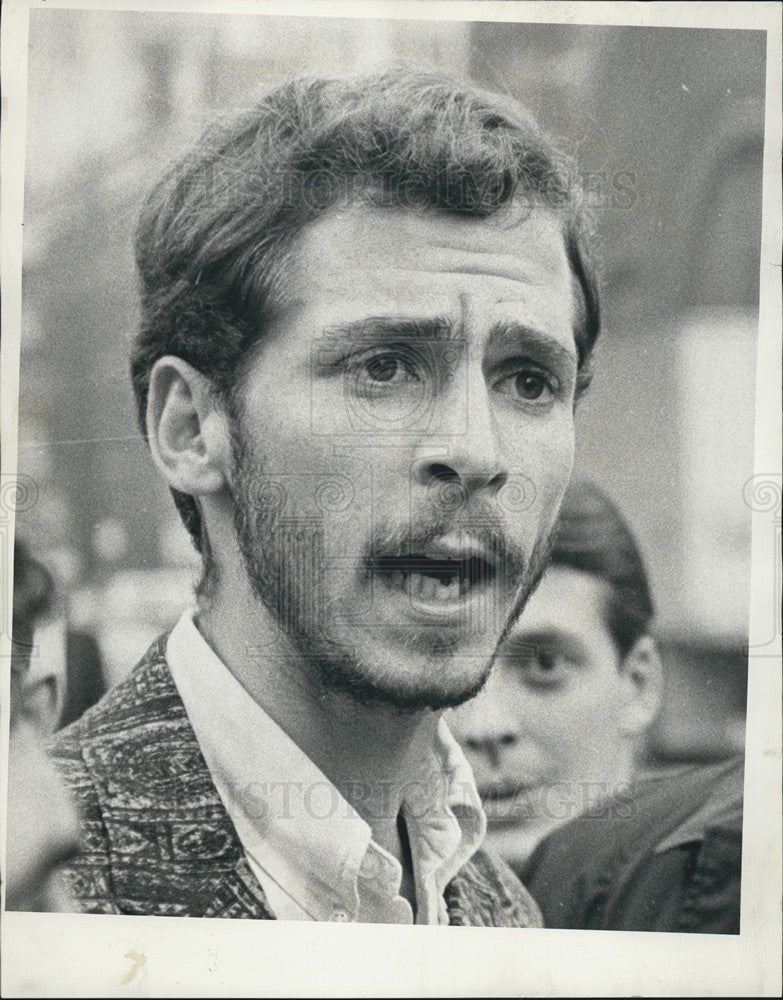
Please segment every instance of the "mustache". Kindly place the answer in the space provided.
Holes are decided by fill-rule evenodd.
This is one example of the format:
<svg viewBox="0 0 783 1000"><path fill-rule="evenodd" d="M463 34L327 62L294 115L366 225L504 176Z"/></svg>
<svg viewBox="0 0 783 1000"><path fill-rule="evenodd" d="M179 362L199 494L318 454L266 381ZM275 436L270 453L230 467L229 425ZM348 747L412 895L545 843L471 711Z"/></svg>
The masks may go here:
<svg viewBox="0 0 783 1000"><path fill-rule="evenodd" d="M374 531L365 548L364 565L369 570L382 565L387 560L419 555L433 548L445 537L458 541L459 545L471 550L478 549L483 559L493 567L499 576L513 580L523 575L527 560L525 551L509 537L502 519L493 508L484 507L468 516L456 517L424 515L405 524L386 525Z"/></svg>

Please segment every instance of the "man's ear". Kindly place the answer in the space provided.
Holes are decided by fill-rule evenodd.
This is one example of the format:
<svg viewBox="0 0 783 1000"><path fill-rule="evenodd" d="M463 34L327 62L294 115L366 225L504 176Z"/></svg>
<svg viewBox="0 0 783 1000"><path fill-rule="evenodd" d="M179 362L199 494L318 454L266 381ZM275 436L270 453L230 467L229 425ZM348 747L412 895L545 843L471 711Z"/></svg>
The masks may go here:
<svg viewBox="0 0 783 1000"><path fill-rule="evenodd" d="M146 416L147 436L154 461L170 487L193 496L200 496L218 491L225 485L230 453L230 441L227 418L214 396L208 379L181 358L165 355L155 363L151 371Z"/></svg>
<svg viewBox="0 0 783 1000"><path fill-rule="evenodd" d="M661 660L655 642L651 636L645 635L638 640L627 654L620 667L627 694L621 717L621 729L627 736L640 736L652 723L659 711L662 695L663 672Z"/></svg>
<svg viewBox="0 0 783 1000"><path fill-rule="evenodd" d="M48 674L43 677L26 677L22 685L22 697L27 716L34 718L37 728L46 735L51 735L57 730L59 721L58 698L58 678L53 674Z"/></svg>

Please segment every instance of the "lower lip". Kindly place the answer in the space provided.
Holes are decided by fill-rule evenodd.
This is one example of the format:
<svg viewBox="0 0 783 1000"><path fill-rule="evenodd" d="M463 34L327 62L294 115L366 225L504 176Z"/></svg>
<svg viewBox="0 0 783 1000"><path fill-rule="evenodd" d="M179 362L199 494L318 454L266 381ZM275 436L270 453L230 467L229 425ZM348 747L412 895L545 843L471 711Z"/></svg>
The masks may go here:
<svg viewBox="0 0 783 1000"><path fill-rule="evenodd" d="M410 595L406 590L392 584L385 576L379 574L374 577L377 588L384 593L392 596L396 604L411 618L424 624L447 625L454 626L476 621L475 614L482 602L488 598L492 589L491 584L475 584L468 592L450 600L436 600L430 601Z"/></svg>
<svg viewBox="0 0 783 1000"><path fill-rule="evenodd" d="M480 795L489 827L513 825L529 821L536 812L534 797L543 786L541 784L527 787L512 795L497 797Z"/></svg>

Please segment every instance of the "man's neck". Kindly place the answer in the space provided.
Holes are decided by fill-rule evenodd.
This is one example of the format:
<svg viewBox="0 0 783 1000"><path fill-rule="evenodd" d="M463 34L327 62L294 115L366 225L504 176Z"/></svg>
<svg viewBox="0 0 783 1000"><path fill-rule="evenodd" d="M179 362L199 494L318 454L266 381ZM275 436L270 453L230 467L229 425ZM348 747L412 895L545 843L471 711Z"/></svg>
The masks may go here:
<svg viewBox="0 0 783 1000"><path fill-rule="evenodd" d="M426 789L431 771L432 752L439 716L433 712L402 713L392 707L362 705L341 691L328 691L314 681L312 665L307 664L267 611L253 600L252 605L242 600L222 601L217 598L197 615L197 627L216 654L257 703L306 754L372 829L373 840L399 860L405 873L410 862L401 839L397 821L407 789Z"/></svg>

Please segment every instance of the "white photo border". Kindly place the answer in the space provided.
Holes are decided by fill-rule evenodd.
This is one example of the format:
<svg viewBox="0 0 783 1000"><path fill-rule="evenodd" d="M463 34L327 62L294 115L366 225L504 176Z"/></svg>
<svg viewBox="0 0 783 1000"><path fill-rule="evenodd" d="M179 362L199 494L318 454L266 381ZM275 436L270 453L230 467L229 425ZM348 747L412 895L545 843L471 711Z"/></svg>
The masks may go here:
<svg viewBox="0 0 783 1000"><path fill-rule="evenodd" d="M781 712L780 639L756 653L767 624L760 607L779 578L779 551L770 543L770 527L780 523L781 182L781 6L775 3L640 3L399 2L186 2L5 0L2 22L2 244L2 453L4 478L16 474L22 231L29 10L36 9L142 10L234 14L548 22L552 23L758 29L767 31L766 117L754 480L758 490L770 489L754 510L743 870L742 933L734 936L497 929L464 929L287 923L64 914L2 913L2 993L6 996L567 996L780 996L781 886ZM7 770L8 691L6 670L3 674L0 768ZM1 542L9 547L14 525L11 512ZM4 661L8 662L8 636L2 635ZM4 603L11 588L4 580Z"/></svg>

